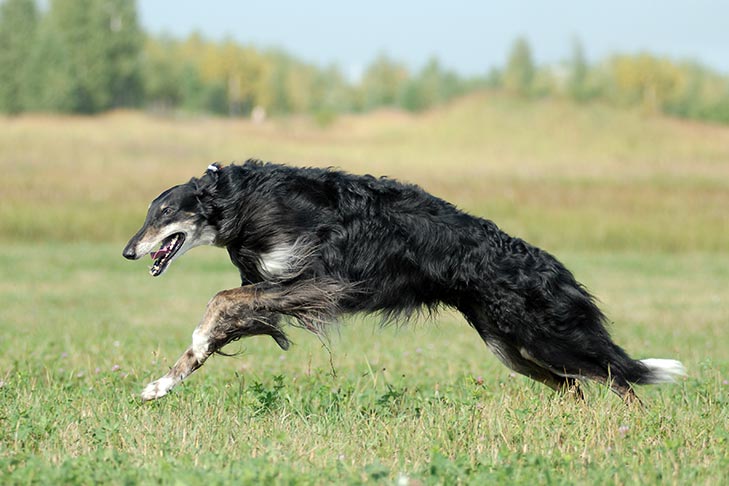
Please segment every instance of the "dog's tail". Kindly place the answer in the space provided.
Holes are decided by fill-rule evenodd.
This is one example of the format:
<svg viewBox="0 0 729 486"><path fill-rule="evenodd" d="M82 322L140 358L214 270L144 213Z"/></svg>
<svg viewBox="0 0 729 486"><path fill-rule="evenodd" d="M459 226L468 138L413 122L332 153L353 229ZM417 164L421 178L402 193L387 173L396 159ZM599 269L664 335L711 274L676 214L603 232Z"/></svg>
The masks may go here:
<svg viewBox="0 0 729 486"><path fill-rule="evenodd" d="M678 378L686 376L686 369L680 361L669 359L648 358L636 361L640 366L635 367L636 376L628 380L635 383L644 384L675 383Z"/></svg>

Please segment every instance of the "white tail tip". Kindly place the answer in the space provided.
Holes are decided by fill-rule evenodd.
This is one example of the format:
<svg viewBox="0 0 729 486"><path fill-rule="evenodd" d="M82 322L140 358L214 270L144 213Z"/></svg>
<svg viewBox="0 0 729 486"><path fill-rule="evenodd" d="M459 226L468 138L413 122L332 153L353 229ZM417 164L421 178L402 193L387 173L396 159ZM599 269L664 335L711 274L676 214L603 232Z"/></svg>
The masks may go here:
<svg viewBox="0 0 729 486"><path fill-rule="evenodd" d="M640 362L648 368L651 373L650 382L653 383L670 383L675 382L678 377L686 376L686 370L682 363L676 360L668 359L660 359L650 358L640 360Z"/></svg>

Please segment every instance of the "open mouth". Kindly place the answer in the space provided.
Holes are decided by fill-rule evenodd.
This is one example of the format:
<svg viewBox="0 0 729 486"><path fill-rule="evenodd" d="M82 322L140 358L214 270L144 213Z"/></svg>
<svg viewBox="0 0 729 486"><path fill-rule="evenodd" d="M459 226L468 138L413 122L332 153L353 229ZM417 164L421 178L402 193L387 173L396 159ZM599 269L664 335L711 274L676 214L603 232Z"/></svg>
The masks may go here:
<svg viewBox="0 0 729 486"><path fill-rule="evenodd" d="M150 274L156 277L163 273L176 253L178 252L183 245L185 238L184 233L176 233L164 239L160 247L157 251L150 253L150 257L155 261L150 269Z"/></svg>

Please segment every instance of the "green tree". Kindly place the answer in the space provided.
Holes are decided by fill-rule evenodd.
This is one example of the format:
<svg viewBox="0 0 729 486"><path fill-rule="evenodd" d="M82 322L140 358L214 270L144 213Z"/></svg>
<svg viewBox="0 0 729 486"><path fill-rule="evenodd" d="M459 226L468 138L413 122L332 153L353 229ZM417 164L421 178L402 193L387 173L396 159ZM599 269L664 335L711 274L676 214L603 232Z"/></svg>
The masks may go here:
<svg viewBox="0 0 729 486"><path fill-rule="evenodd" d="M484 80L484 85L488 88L493 89L497 89L502 87L503 83L503 75L501 71L496 67L492 67L488 71Z"/></svg>
<svg viewBox="0 0 729 486"><path fill-rule="evenodd" d="M183 100L183 85L184 62L179 55L179 42L169 37L162 37L158 38L149 38L145 44L142 58L141 71L145 101L151 108L161 111L167 111L182 104Z"/></svg>
<svg viewBox="0 0 729 486"><path fill-rule="evenodd" d="M640 105L646 111L655 112L664 110L669 100L675 99L685 84L686 73L678 66L668 60L647 54L640 54L632 56L614 56L610 63L613 92L613 97L620 103Z"/></svg>
<svg viewBox="0 0 729 486"><path fill-rule="evenodd" d="M22 100L22 87L27 81L26 77L29 72L27 68L27 63L36 35L36 29L38 16L34 0L6 0L0 4L0 111L10 113L17 113L23 109Z"/></svg>
<svg viewBox="0 0 729 486"><path fill-rule="evenodd" d="M423 85L416 79L410 79L404 86L401 96L401 103L402 107L411 112L417 112L427 109L430 105L428 98Z"/></svg>
<svg viewBox="0 0 729 486"><path fill-rule="evenodd" d="M404 89L401 102L403 107L411 111L419 111L446 102L464 91L464 84L455 73L444 69L436 58L431 58L414 79L410 79Z"/></svg>
<svg viewBox="0 0 729 486"><path fill-rule="evenodd" d="M380 54L367 69L364 74L361 85L364 95L364 106L366 110L380 106L397 106L399 98L408 79L408 70L402 65L392 60L384 54Z"/></svg>
<svg viewBox="0 0 729 486"><path fill-rule="evenodd" d="M136 106L142 101L141 53L144 41L144 37L137 20L135 0L105 0L101 5L101 15L103 24L109 25L104 36L105 44L104 48L108 66L110 101L111 107Z"/></svg>
<svg viewBox="0 0 729 486"><path fill-rule="evenodd" d="M338 67L333 65L317 71L312 85L311 102L311 109L320 125L326 125L332 122L336 118L336 114L351 111L354 109L351 89Z"/></svg>
<svg viewBox="0 0 729 486"><path fill-rule="evenodd" d="M52 27L57 31L66 56L65 60L73 81L70 97L71 111L90 113L101 111L116 106L134 105L141 96L141 83L139 57L143 39L136 20L134 0L53 0L48 14Z"/></svg>
<svg viewBox="0 0 729 486"><path fill-rule="evenodd" d="M261 91L264 87L265 64L259 52L253 48L240 46L229 40L222 46L224 54L226 54L226 69L224 74L227 81L229 106L228 112L231 116L242 115L249 115L255 106L263 105L264 101Z"/></svg>
<svg viewBox="0 0 729 486"><path fill-rule="evenodd" d="M294 103L288 90L289 84L288 80L291 76L293 60L289 56L282 52L271 52L267 57L267 67L266 72L268 76L268 81L269 93L267 94L268 106L269 111L276 114L292 112L294 108Z"/></svg>
<svg viewBox="0 0 729 486"><path fill-rule="evenodd" d="M510 51L506 68L503 74L503 84L506 89L513 93L523 96L531 96L536 70L530 46L525 38L521 37L516 39Z"/></svg>
<svg viewBox="0 0 729 486"><path fill-rule="evenodd" d="M31 111L57 111L66 112L74 110L74 94L75 82L71 68L68 62L68 53L64 39L50 15L41 20L36 37L28 56L26 81L21 90L21 97L24 109Z"/></svg>
<svg viewBox="0 0 729 486"><path fill-rule="evenodd" d="M584 101L588 99L589 95L588 80L589 68L581 41L577 38L574 38L572 44L572 52L568 68L569 69L567 83L567 93L569 97L576 101Z"/></svg>
<svg viewBox="0 0 729 486"><path fill-rule="evenodd" d="M70 106L72 111L88 113L98 112L109 107L111 103L111 93L109 87L111 80L111 72L110 63L106 56L106 41L104 37L108 28L105 24L101 6L105 3L88 0L53 0L48 15L51 22L60 35L66 55L66 62L71 73L73 84L70 96Z"/></svg>

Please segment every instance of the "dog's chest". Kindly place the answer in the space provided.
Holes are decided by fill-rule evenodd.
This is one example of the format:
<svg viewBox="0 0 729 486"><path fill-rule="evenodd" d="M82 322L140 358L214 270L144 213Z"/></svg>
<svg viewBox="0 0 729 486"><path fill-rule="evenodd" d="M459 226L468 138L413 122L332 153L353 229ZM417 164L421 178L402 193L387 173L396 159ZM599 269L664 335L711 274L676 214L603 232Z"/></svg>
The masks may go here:
<svg viewBox="0 0 729 486"><path fill-rule="evenodd" d="M290 272L294 264L295 257L293 245L280 245L267 252L260 253L258 259L258 268L261 274L268 277L279 277Z"/></svg>
<svg viewBox="0 0 729 486"><path fill-rule="evenodd" d="M242 247L228 248L231 260L239 270L244 283L253 283L268 280L286 278L297 274L305 264L304 258L305 252L295 243L293 244L282 244L275 246L267 251L256 251Z"/></svg>

